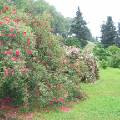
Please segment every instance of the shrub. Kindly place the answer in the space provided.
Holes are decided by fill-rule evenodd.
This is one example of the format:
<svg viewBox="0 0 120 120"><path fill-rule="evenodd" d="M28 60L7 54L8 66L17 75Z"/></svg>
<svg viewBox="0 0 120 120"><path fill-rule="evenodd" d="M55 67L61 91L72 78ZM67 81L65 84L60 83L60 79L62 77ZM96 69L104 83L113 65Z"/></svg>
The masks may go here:
<svg viewBox="0 0 120 120"><path fill-rule="evenodd" d="M103 60L107 61L106 60L108 59L109 53L107 50L108 49L103 48L101 45L97 45L93 50L94 55L98 58L98 60L102 61Z"/></svg>
<svg viewBox="0 0 120 120"><path fill-rule="evenodd" d="M98 78L99 80L99 71L95 57L94 58L93 53L88 51L89 52L83 52L82 57L83 55L83 60L85 63L85 64L87 67L88 68L86 74L84 81L87 82L93 82L97 80Z"/></svg>
<svg viewBox="0 0 120 120"><path fill-rule="evenodd" d="M81 48L84 48L88 43L88 41L86 40L81 39Z"/></svg>
<svg viewBox="0 0 120 120"><path fill-rule="evenodd" d="M94 49L94 53L96 57L97 57L100 62L101 67L103 68L107 68L109 66L110 67L119 68L120 66L120 48L116 46L111 46L107 48L103 48L103 47L99 45L100 46L96 46Z"/></svg>
<svg viewBox="0 0 120 120"><path fill-rule="evenodd" d="M109 66L112 67L116 68L120 68L120 48L116 46L110 46L108 49L110 55L109 60Z"/></svg>
<svg viewBox="0 0 120 120"><path fill-rule="evenodd" d="M81 46L80 40L74 37L69 37L71 38L68 38L64 40L64 44L67 46L72 46L80 48Z"/></svg>
<svg viewBox="0 0 120 120"><path fill-rule="evenodd" d="M80 53L80 49L79 48L71 47L66 47L67 52L66 50L66 52L68 56L69 60L69 68L73 70L74 70L74 76L75 74L78 78L78 80L86 82L94 82L97 78L98 80L99 75L98 74L98 69L96 61L93 55L91 54L93 53L86 53L88 52Z"/></svg>
<svg viewBox="0 0 120 120"><path fill-rule="evenodd" d="M1 58L0 57L1 64L0 62L1 70L1 76L0 87L1 91L0 93L0 97L3 98L9 97L14 100L14 104L16 105L20 105L31 106L33 105L45 107L45 106L50 104L48 103L55 97L58 99L62 97L62 98L66 98L65 94L70 93L71 86L70 82L72 82L73 88L74 89L76 89L76 85L74 80L72 79L76 77L73 77L70 81L70 75L66 74L64 74L65 67L63 63L62 62L65 56L64 50L63 49L60 45L58 38L50 32L50 26L48 19L41 15L40 17L29 16L21 17L19 11L16 15L11 14L11 10L7 12L1 14L5 16L6 16L6 14L12 17L2 17L1 16L0 21L2 21L1 25L0 30L3 35L4 36L0 36L1 48L0 46ZM13 33L11 37L11 32L15 33L14 34ZM22 29L19 25L23 26ZM11 22L13 22L12 24L11 26ZM18 30L16 28L17 26ZM19 18L18 16L19 13Z"/></svg>
<svg viewBox="0 0 120 120"><path fill-rule="evenodd" d="M23 105L27 107L33 106L33 105L37 106L44 107L50 104L50 102L54 97L58 100L61 98L65 100L68 98L81 98L82 96L80 85L81 80L89 81L89 77L92 75L93 80L96 78L93 74L93 69L87 63L88 60L81 59L81 57L79 54L79 50L75 48L72 49L69 55L66 54L64 49L60 43L59 38L51 33L49 17L48 18L44 15L39 16L41 17L30 16L24 13L23 17L21 12L13 13L11 7L10 11L1 12L2 16L6 17L0 17L0 21L2 21L0 25L0 31L2 35L0 38L0 50L1 54L0 59L0 98L4 98L8 97L13 99L15 105ZM90 81L92 80L90 77Z"/></svg>
<svg viewBox="0 0 120 120"><path fill-rule="evenodd" d="M108 66L108 62L103 59L104 60L100 61L100 64L103 69L106 69Z"/></svg>
<svg viewBox="0 0 120 120"><path fill-rule="evenodd" d="M64 40L64 44L67 46L72 46L80 48L84 48L88 43L87 40L81 40L83 39L79 40L78 38L74 37L70 37Z"/></svg>

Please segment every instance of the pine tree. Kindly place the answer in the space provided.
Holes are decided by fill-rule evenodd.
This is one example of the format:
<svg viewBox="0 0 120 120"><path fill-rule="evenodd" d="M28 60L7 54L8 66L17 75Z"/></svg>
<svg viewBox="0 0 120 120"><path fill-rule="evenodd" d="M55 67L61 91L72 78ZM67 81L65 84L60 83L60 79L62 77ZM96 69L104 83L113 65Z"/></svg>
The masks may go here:
<svg viewBox="0 0 120 120"><path fill-rule="evenodd" d="M106 23L103 24L101 28L101 32L102 34L101 39L102 37L101 43L102 43L104 47L108 47L115 44L115 42L117 38L117 34L116 27L115 28L114 23L111 16L108 16L107 19Z"/></svg>
<svg viewBox="0 0 120 120"><path fill-rule="evenodd" d="M120 37L120 21L118 24L118 37Z"/></svg>
<svg viewBox="0 0 120 120"><path fill-rule="evenodd" d="M118 26L117 35L118 33L117 38L115 42L116 46L120 47L120 22L119 21Z"/></svg>
<svg viewBox="0 0 120 120"><path fill-rule="evenodd" d="M87 40L89 40L93 37L90 36L92 36L89 29L88 29L86 21L84 20L81 12L79 6L78 9L76 13L76 17L73 19L70 32L76 35L76 36L80 41L81 42L81 46L83 47L87 44Z"/></svg>

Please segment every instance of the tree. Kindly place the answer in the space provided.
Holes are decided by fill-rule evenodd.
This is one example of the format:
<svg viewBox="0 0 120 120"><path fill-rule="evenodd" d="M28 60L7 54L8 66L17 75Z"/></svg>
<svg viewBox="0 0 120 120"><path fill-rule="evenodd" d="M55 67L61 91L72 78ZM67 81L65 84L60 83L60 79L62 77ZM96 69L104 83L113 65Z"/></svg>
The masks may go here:
<svg viewBox="0 0 120 120"><path fill-rule="evenodd" d="M120 37L120 21L118 24L118 32L117 30L118 34L118 37Z"/></svg>
<svg viewBox="0 0 120 120"><path fill-rule="evenodd" d="M118 24L118 29L117 34L118 34L117 38L115 42L116 46L120 47L120 21Z"/></svg>
<svg viewBox="0 0 120 120"><path fill-rule="evenodd" d="M88 29L86 21L84 20L81 12L79 6L78 9L76 13L76 17L73 19L70 32L76 35L77 38L81 41L81 45L84 47L87 43L86 39L87 40L90 40L92 35L91 34L89 29Z"/></svg>
<svg viewBox="0 0 120 120"><path fill-rule="evenodd" d="M115 28L114 23L111 16L108 16L107 19L106 23L103 24L101 28L101 32L102 34L101 39L102 37L101 43L102 43L104 47L108 47L114 44L115 44L116 38L117 38L117 34L116 27Z"/></svg>

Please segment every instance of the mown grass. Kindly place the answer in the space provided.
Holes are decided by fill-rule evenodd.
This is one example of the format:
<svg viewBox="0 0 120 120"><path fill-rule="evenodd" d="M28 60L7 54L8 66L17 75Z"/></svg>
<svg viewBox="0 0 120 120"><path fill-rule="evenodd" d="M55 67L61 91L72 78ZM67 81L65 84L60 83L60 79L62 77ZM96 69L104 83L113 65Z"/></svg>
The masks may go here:
<svg viewBox="0 0 120 120"><path fill-rule="evenodd" d="M36 118L35 116L34 120L120 120L120 69L118 69L108 68L108 69L100 71L100 80L99 80L93 84L83 84L81 85L83 90L87 93L88 97L86 100L82 101L77 104L73 105L73 107L71 111L67 113L59 112L59 111L44 113L36 113Z"/></svg>

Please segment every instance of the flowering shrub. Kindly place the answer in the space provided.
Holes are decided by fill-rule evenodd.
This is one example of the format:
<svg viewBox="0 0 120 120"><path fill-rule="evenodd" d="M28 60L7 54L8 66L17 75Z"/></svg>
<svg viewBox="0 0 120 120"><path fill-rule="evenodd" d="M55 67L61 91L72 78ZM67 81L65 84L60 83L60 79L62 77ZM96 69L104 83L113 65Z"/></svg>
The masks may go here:
<svg viewBox="0 0 120 120"><path fill-rule="evenodd" d="M28 91L26 91L26 85L27 87L26 79L29 77L24 77L26 76L22 74L22 69L27 69L25 65L25 61L27 57L29 57L32 53L33 45L29 43L33 38L32 36L31 39L24 35L27 34L24 30L25 25L24 24L20 19L21 19L16 13L17 10L16 9L11 7L11 6L1 4L0 14L0 62L0 78L1 76L0 84L0 88L1 92L0 93L0 97L3 98L9 97L12 99L14 99L14 103L17 104L22 104L23 102L27 102L27 99L26 94L28 94ZM29 27L25 27L27 28L29 32L28 33L31 31ZM23 28L19 26L22 25L23 27Z"/></svg>
<svg viewBox="0 0 120 120"><path fill-rule="evenodd" d="M90 73L89 70L89 66L78 54L79 50L73 48L70 53L66 54L64 49L60 43L59 38L51 33L52 30L50 26L51 16L44 13L40 16L35 16L28 13L22 13L16 10L13 5L8 6L8 5L1 4L0 11L0 69L0 98L4 99L5 98L10 98L13 100L13 104L18 105L33 106L40 106L44 107L50 104L60 104L58 103L64 104L66 100L74 99L79 99L83 97L81 92L80 85L81 80L85 78L86 80L89 76L86 71Z"/></svg>
<svg viewBox="0 0 120 120"><path fill-rule="evenodd" d="M39 104L40 106L44 106L48 105L53 98L56 97L57 101L56 103L62 103L64 102L65 94L67 94L69 89L69 83L68 78L66 73L65 77L63 72L64 66L61 61L62 61L65 55L63 49L61 48L57 37L51 34L51 30L49 22L47 19L49 19L49 15L48 18L42 16L38 18L39 17L29 16L21 17L21 13L14 8L10 6L5 7L3 4L3 6L0 13L1 13L0 20L0 49L1 55L0 59L1 63L0 62L1 69L0 74L2 79L0 81L0 90L1 88L0 97L3 98L9 97L14 100L14 104L19 105L24 104L28 106L29 104L32 105Z"/></svg>
<svg viewBox="0 0 120 120"><path fill-rule="evenodd" d="M85 63L86 66L87 64L87 71L85 77L84 75L84 79L82 79L82 81L89 82L93 82L97 80L98 78L99 80L99 71L95 57L94 57L92 52L84 52L82 56L83 56L83 60Z"/></svg>
<svg viewBox="0 0 120 120"><path fill-rule="evenodd" d="M73 70L74 70L73 75L77 74L76 75L78 76L77 80L88 82L93 82L99 78L98 71L98 69L96 61L92 53L90 52L91 53L87 52L80 52L80 49L75 47L71 47L71 46L69 47L65 46L67 57L68 55L69 61L69 68Z"/></svg>

